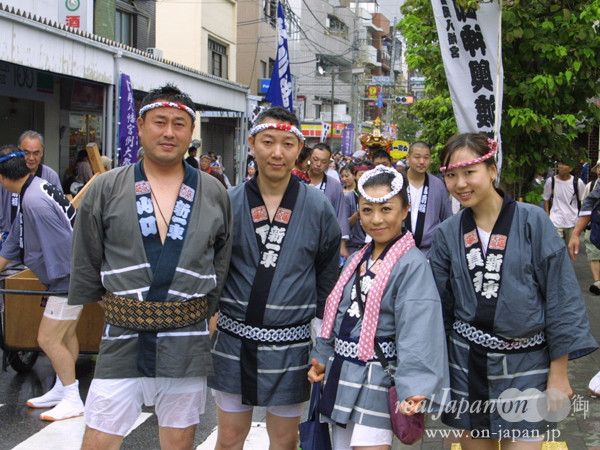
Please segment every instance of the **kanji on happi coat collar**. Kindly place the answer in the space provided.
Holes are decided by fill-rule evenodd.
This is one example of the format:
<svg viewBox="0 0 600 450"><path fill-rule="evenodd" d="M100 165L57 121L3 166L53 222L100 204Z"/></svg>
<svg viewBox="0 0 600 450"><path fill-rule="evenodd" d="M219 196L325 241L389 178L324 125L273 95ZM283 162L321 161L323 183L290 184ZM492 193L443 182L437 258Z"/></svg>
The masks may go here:
<svg viewBox="0 0 600 450"><path fill-rule="evenodd" d="M153 274L151 284L145 300L156 302L166 301L168 292L172 282L184 244L189 218L195 201L199 175L197 170L184 163L185 173L184 178L170 221L164 243L161 242L154 207L151 196L151 186L145 174L142 162L138 162L135 167L135 183L136 205L139 227L144 245L145 252ZM138 343L138 368L146 376L155 376L155 362L157 335L156 331L140 331Z"/></svg>
<svg viewBox="0 0 600 450"><path fill-rule="evenodd" d="M278 208L271 222L267 210L259 189L256 177L245 183L245 190L259 251L259 258L246 312L245 323L259 328L263 325L264 315L271 287L287 231L298 196L300 185L298 178L292 176ZM244 404L257 405L257 358L258 342L250 340L242 340L241 352L242 400Z"/></svg>
<svg viewBox="0 0 600 450"><path fill-rule="evenodd" d="M471 325L484 332L493 333L495 315L502 279L502 269L510 231L516 207L516 202L508 196L504 196L502 208L490 235L487 253L483 252L482 244L477 231L477 226L474 220L472 210L468 208L464 210L461 220L461 224L466 263L477 301L476 313ZM487 350L481 346L471 345L469 351L469 398L470 404L489 401L489 397L487 361ZM484 430L489 429L490 421L489 411L471 413L471 429Z"/></svg>
<svg viewBox="0 0 600 450"><path fill-rule="evenodd" d="M423 186L420 202L418 206L418 213L416 225L416 230L412 230L412 221L410 211L405 221L405 225L408 230L412 232L415 240L416 246L420 247L424 229L425 220L425 216L427 208L429 185L429 174L425 174L425 178ZM414 206L410 197L410 187L407 189L408 199L412 209Z"/></svg>

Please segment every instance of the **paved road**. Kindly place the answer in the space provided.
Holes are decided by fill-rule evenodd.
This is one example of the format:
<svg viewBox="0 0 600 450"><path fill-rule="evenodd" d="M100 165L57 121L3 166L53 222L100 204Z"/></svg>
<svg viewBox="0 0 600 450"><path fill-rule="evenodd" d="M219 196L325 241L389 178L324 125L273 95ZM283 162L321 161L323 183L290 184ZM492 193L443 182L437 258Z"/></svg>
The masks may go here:
<svg viewBox="0 0 600 450"><path fill-rule="evenodd" d="M53 423L39 421L40 410L32 410L25 405L26 400L46 391L55 376L47 359L42 355L31 372L23 375L15 373L10 367L7 372L0 372L0 441L0 449L65 450L79 448L84 427L82 420L76 419ZM575 393L581 401L580 407L587 407L587 412L579 411L574 412L558 426L561 434L556 439L560 442L547 446L554 449L567 448L573 450L600 450L600 400L592 396L587 389L589 379L600 369L600 351L591 355L571 362L569 376ZM151 408L147 408L135 427L125 439L123 449L153 450L159 448L156 418ZM584 252L574 266L585 297L594 335L600 342L600 298L589 293L588 288L592 281ZM196 432L195 445L200 450L214 449L216 420L214 400L208 395L206 412ZM258 407L254 417L255 424L245 448L249 450L263 450L268 448L268 441L264 427L264 409ZM451 435L446 437L435 431L438 435L428 437L414 446L405 448L430 450L457 449L452 444L458 440ZM83 399L86 395L93 372L94 362L90 355L81 355L77 363L77 371ZM449 430L441 422L428 420L428 430ZM394 449L406 447L396 443Z"/></svg>

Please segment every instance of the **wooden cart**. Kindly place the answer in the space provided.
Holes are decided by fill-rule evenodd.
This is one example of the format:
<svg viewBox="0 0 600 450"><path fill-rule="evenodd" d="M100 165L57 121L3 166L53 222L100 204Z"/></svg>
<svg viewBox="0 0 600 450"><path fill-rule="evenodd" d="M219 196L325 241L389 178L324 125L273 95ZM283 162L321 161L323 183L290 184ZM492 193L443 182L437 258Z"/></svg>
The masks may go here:
<svg viewBox="0 0 600 450"><path fill-rule="evenodd" d="M0 343L4 353L3 370L8 364L20 373L31 370L41 350L37 342L37 334L44 309L41 305L42 295L33 295L33 291L45 291L44 287L33 273L28 269L4 278L4 289L19 292L4 295L4 303L0 331ZM102 308L97 304L84 305L77 327L77 334L81 353L98 353L104 320Z"/></svg>
<svg viewBox="0 0 600 450"><path fill-rule="evenodd" d="M27 269L4 279L4 290L22 291L18 294L5 294L0 331L0 343L5 355L3 369L8 365L20 373L31 370L41 350L37 342L37 334L44 309L41 305L42 295L33 295L33 291L45 291L44 287L31 270ZM98 353L104 320L102 308L97 304L84 305L77 327L77 334L81 353Z"/></svg>

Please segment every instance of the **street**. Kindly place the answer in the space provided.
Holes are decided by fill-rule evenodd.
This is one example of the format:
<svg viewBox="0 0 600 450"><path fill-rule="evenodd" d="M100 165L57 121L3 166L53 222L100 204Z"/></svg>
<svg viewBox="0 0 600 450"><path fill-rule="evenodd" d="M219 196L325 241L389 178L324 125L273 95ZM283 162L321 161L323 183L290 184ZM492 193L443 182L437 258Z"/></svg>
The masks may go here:
<svg viewBox="0 0 600 450"><path fill-rule="evenodd" d="M39 415L43 410L27 408L26 399L43 394L53 381L54 373L47 358L42 354L29 374L17 374L10 366L6 372L0 372L0 450L9 449L57 449L66 450L79 448L84 429L83 418L73 419L52 423L39 420ZM546 448L581 450L600 448L600 400L589 394L588 383L600 366L600 351L587 356L569 363L569 376L577 401L577 406L566 419L559 424L560 435L555 436L557 442ZM159 448L157 421L152 408L144 408L144 412L124 440L123 449L153 450ZM600 341L600 298L589 293L588 288L592 281L587 261L583 250L574 265L586 301L594 335ZM197 450L213 449L216 441L216 410L213 398L208 394L206 410L196 431L195 446ZM265 408L256 408L251 432L245 446L249 450L268 449L268 440L265 427ZM436 431L410 448L438 450L456 448L457 438ZM85 399L93 375L94 359L92 355L80 355L76 368L82 395ZM450 430L440 422L428 419L427 430ZM395 443L394 448L409 448Z"/></svg>

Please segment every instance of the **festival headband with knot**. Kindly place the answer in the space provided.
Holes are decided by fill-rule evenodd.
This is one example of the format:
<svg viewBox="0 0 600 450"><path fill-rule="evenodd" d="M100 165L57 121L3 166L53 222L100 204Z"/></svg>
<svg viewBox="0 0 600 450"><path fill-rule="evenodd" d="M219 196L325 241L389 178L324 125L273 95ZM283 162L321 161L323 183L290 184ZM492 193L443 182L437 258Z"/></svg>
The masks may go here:
<svg viewBox="0 0 600 450"><path fill-rule="evenodd" d="M191 116L193 123L196 117L195 115L195 111L189 107L180 103L173 102L167 101L161 102L156 102L146 105L139 110L139 117L141 117L148 111L152 109L163 107L171 107L180 109L187 112Z"/></svg>
<svg viewBox="0 0 600 450"><path fill-rule="evenodd" d="M358 182L358 190L361 196L371 203L384 203L400 193L403 187L404 182L404 178L397 170L381 165L379 165L363 174ZM379 198L372 197L365 192L364 185L368 180L383 173L388 173L393 175L394 177L391 183L391 192Z"/></svg>
<svg viewBox="0 0 600 450"><path fill-rule="evenodd" d="M4 156L0 157L0 163L2 163L15 157L21 156L24 157L25 155L26 154L22 151L15 151L17 152L10 153Z"/></svg>
<svg viewBox="0 0 600 450"><path fill-rule="evenodd" d="M269 129L276 129L290 132L296 135L300 141L304 141L305 139L301 132L298 128L293 125L278 123L272 123L262 123L253 127L249 132L248 136L253 136L262 131Z"/></svg>
<svg viewBox="0 0 600 450"><path fill-rule="evenodd" d="M488 145L489 149L490 149L488 153L480 157L468 161L452 164L447 165L449 166L444 166L440 167L440 171L444 172L448 170L452 170L457 168L469 166L473 165L478 164L485 161L490 158L494 157L497 151L498 146L498 142L488 138Z"/></svg>

